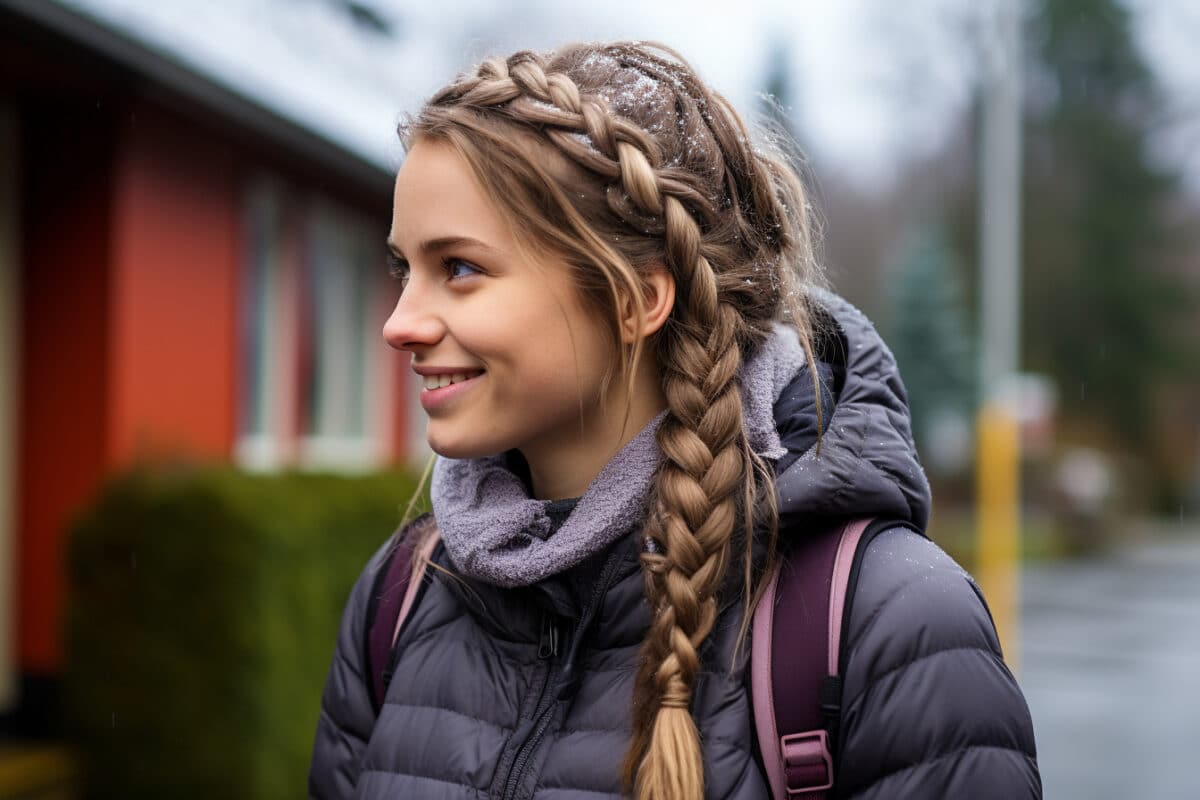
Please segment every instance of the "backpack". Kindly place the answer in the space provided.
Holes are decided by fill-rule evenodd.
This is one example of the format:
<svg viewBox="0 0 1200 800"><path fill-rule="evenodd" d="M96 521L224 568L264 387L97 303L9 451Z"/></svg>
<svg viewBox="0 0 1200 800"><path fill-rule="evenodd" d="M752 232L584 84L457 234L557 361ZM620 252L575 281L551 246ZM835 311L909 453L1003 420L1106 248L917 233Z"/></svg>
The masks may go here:
<svg viewBox="0 0 1200 800"><path fill-rule="evenodd" d="M822 800L833 786L834 760L840 721L842 687L841 674L842 646L862 554L873 536L898 524L888 520L860 519L838 524L807 537L780 557L753 615L750 679L757 738L772 796L778 800L797 797ZM369 688L374 709L378 712L390 681L395 645L402 626L419 599L428 562L438 542L437 534L425 536L415 549L401 530L396 533L396 545L377 578L367 617L366 661L372 679Z"/></svg>

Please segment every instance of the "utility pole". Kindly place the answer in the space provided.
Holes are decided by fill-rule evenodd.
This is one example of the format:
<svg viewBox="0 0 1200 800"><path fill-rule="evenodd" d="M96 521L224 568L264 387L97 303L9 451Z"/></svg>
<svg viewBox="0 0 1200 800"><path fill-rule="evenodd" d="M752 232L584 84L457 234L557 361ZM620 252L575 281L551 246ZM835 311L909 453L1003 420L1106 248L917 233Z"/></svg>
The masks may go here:
<svg viewBox="0 0 1200 800"><path fill-rule="evenodd" d="M1008 663L1015 668L1018 661L1017 639L1019 583L1018 572L1020 529L1019 433L1014 378L1019 368L1020 332L1020 196L1021 174L1021 0L991 0L983 7L984 23L981 30L983 91L980 157L979 250L981 254L980 307L981 335L981 405L977 423L978 578L990 605Z"/></svg>

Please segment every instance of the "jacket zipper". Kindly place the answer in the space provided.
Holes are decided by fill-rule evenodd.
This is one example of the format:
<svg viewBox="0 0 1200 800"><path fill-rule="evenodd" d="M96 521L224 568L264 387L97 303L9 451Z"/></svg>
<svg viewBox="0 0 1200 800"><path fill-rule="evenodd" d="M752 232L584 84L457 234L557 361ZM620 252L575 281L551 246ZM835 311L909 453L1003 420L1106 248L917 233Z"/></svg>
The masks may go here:
<svg viewBox="0 0 1200 800"><path fill-rule="evenodd" d="M514 800L520 788L520 780L530 757L536 750L548 726L558 699L555 693L547 691L554 683L556 660L559 653L559 620L552 614L546 614L543 619L543 629L539 643L538 654L539 659L550 661L545 678L541 685L534 715L535 724L533 730L519 747L505 784L502 800Z"/></svg>
<svg viewBox="0 0 1200 800"><path fill-rule="evenodd" d="M560 666L557 661L560 639L557 615L545 614L538 656L551 662L539 693L538 706L534 713L535 725L533 730L519 748L505 783L503 800L515 800L520 787L520 780L530 757L537 749L552 719L555 708L575 679L578 668L574 658L569 658L570 664ZM576 629L572 634L570 656L575 656L580 645L577 640L590 626L613 580L622 559L620 553L613 553L604 564L598 581ZM547 692L560 672L571 672L559 692Z"/></svg>

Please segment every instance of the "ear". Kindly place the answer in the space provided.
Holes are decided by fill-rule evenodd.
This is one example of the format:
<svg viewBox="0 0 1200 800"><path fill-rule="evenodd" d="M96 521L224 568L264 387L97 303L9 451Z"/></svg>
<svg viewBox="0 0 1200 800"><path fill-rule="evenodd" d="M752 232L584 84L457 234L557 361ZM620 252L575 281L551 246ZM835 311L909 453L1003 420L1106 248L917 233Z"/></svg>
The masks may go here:
<svg viewBox="0 0 1200 800"><path fill-rule="evenodd" d="M621 325L621 338L623 344L632 344L657 332L665 323L673 309L675 298L675 281L673 275L664 267L652 267L643 276L644 293L643 297L645 316L639 330L632 303L628 299L622 304Z"/></svg>

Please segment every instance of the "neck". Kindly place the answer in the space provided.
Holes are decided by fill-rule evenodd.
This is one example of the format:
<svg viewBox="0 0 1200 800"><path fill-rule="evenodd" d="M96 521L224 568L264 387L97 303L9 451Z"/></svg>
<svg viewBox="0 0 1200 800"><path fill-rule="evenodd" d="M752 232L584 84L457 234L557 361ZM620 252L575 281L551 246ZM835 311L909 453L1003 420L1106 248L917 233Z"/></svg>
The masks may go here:
<svg viewBox="0 0 1200 800"><path fill-rule="evenodd" d="M551 442L529 444L520 450L529 467L533 497L540 500L553 500L582 496L603 467L656 416L668 406L660 386L657 368L651 363L652 359L644 357L631 397L627 397L624 382L614 381L606 399L575 427L558 433Z"/></svg>

